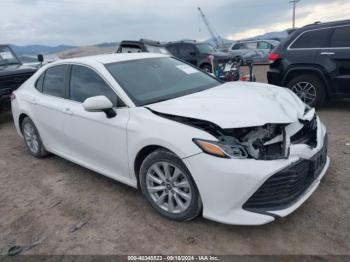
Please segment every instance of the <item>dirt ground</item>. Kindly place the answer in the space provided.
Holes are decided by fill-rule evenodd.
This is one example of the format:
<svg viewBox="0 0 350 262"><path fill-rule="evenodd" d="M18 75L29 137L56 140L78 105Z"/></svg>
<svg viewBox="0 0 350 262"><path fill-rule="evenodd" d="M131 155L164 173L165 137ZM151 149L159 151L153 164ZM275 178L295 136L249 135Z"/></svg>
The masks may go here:
<svg viewBox="0 0 350 262"><path fill-rule="evenodd" d="M296 212L285 218L264 226L248 227L224 225L200 218L190 222L181 223L170 221L161 217L146 203L140 192L55 156L51 156L41 160L35 159L27 153L22 140L17 136L10 113L0 114L0 255L7 254L9 247L16 244L27 248L21 254L218 254L350 254L350 145L346 145L350 140L350 102L346 101L328 103L317 111L329 130L329 154L331 158L330 168L316 192ZM265 81L265 67L259 66L255 70L259 81ZM82 226L74 232L73 225ZM31 244L37 241L36 246L30 248Z"/></svg>

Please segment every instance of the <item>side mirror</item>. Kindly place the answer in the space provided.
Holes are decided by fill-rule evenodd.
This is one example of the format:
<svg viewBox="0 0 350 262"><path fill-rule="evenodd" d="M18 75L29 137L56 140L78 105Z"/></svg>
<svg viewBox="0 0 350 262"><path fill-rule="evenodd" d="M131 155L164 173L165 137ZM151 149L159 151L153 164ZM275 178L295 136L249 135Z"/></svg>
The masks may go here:
<svg viewBox="0 0 350 262"><path fill-rule="evenodd" d="M190 56L196 56L196 52L190 52L190 54L189 52Z"/></svg>
<svg viewBox="0 0 350 262"><path fill-rule="evenodd" d="M44 61L44 56L42 54L38 54L37 56L37 60L41 63Z"/></svg>
<svg viewBox="0 0 350 262"><path fill-rule="evenodd" d="M106 114L107 118L112 118L116 116L117 115L114 109L113 110L113 105L111 101L105 96L96 96L88 98L83 102L83 104L82 105L85 110L89 112L97 112L102 111Z"/></svg>

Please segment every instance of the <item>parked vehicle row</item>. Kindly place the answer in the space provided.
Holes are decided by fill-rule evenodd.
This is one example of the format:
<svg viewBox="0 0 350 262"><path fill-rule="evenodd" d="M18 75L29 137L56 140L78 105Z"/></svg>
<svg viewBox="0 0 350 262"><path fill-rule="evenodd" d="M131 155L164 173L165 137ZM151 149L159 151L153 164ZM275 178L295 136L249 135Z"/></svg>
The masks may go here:
<svg viewBox="0 0 350 262"><path fill-rule="evenodd" d="M301 100L311 106L317 106L322 104L326 99L345 98L350 98L350 20L325 23L316 23L296 30L287 38L270 54L269 59L271 60L270 69L267 74L269 83L289 88L298 95Z"/></svg>
<svg viewBox="0 0 350 262"><path fill-rule="evenodd" d="M298 208L317 188L329 165L326 129L312 108L305 105L294 93L287 89L258 83L232 82L223 83L216 78L191 65L167 55L144 53L105 55L63 60L43 66L34 75L12 94L12 112L17 132L23 137L28 151L34 156L40 158L52 153L131 186L141 189L146 199L156 211L167 218L182 221L193 219L202 213L205 218L228 224L259 225L273 221L277 218L286 216Z"/></svg>
<svg viewBox="0 0 350 262"><path fill-rule="evenodd" d="M138 41L122 41L119 46L117 53L132 53L149 52L165 54L170 54L199 68L206 72L215 74L215 76L224 81L236 81L240 79L240 67L242 60L228 53L221 52L217 50L211 45L208 43L202 43L194 41L182 41L163 43L142 39ZM246 81L256 79L253 77L245 76Z"/></svg>

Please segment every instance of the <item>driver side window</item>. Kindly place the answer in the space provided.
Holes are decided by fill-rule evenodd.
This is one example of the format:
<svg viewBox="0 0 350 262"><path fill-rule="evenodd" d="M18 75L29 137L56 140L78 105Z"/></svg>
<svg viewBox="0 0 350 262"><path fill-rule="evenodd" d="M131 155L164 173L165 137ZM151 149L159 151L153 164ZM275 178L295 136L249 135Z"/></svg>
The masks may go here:
<svg viewBox="0 0 350 262"><path fill-rule="evenodd" d="M115 92L111 88L96 72L84 66L73 65L71 71L70 86L69 91L70 99L79 102L84 102L88 98L95 96L104 95L112 102L113 106L117 106L117 96Z"/></svg>

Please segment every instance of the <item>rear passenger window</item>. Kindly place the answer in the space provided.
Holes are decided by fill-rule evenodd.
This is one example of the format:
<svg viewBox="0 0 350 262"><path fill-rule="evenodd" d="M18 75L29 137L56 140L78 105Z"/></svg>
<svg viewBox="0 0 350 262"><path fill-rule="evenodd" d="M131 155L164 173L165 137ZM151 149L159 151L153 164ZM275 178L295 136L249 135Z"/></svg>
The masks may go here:
<svg viewBox="0 0 350 262"><path fill-rule="evenodd" d="M329 47L329 35L331 30L329 29L321 29L319 30L309 31L302 34L298 37L296 41L292 44L291 48L316 48Z"/></svg>
<svg viewBox="0 0 350 262"><path fill-rule="evenodd" d="M112 103L115 107L117 104L117 97L116 93L112 90L110 86L106 84L104 80L95 72L87 67L74 65L72 67L70 85L70 99L79 102L84 102L88 98L95 96L105 95Z"/></svg>
<svg viewBox="0 0 350 262"><path fill-rule="evenodd" d="M267 42L258 42L258 49L267 49L271 50L273 48L271 44Z"/></svg>
<svg viewBox="0 0 350 262"><path fill-rule="evenodd" d="M38 91L42 92L43 81L45 73L43 73L38 79L36 82L35 87Z"/></svg>
<svg viewBox="0 0 350 262"><path fill-rule="evenodd" d="M248 49L257 49L257 43L255 42L247 42L246 44L245 42L245 47L243 48Z"/></svg>
<svg viewBox="0 0 350 262"><path fill-rule="evenodd" d="M347 27L340 27L336 28L333 34L331 39L331 43L332 47L350 47L350 26L345 26Z"/></svg>
<svg viewBox="0 0 350 262"><path fill-rule="evenodd" d="M65 77L67 69L67 65L60 65L47 69L43 83L43 93L54 96L60 97L64 97L65 95Z"/></svg>

